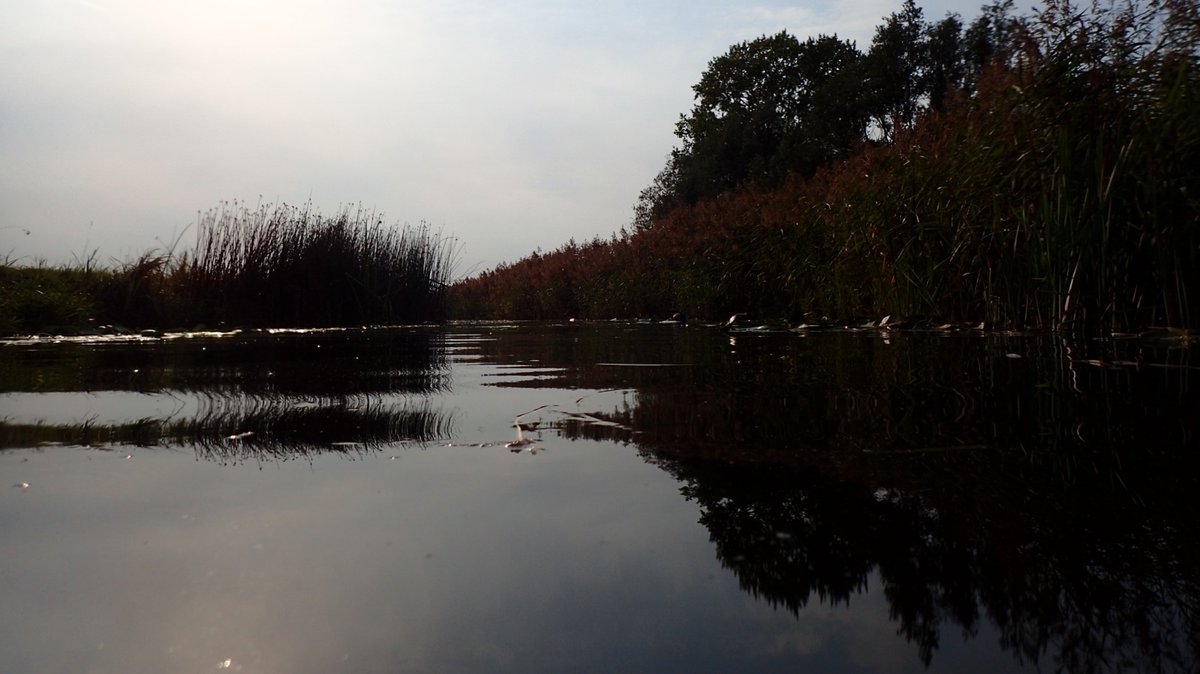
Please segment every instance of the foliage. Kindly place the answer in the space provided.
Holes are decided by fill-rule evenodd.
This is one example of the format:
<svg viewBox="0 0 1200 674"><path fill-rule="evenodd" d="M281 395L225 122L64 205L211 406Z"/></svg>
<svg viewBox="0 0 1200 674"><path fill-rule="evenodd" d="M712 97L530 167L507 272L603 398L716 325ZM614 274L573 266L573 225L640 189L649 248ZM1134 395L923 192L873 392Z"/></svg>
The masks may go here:
<svg viewBox="0 0 1200 674"><path fill-rule="evenodd" d="M1055 0L1033 18L1007 19L1007 4L994 5L966 31L962 71L942 71L942 82L963 81L942 94L938 109L922 108L909 128L904 108L891 108L891 142L863 144L858 152L808 174L794 172L777 188L754 184L655 212L653 222L614 239L540 254L462 282L452 291L456 316L517 318L667 315L674 311L716 319L738 310L796 320L893 315L1013 328L1051 328L1094 334L1164 325L1192 327L1197 317L1195 289L1200 286L1200 160L1200 22L1194 5L1177 0L1109 9L1095 5L1083 10ZM994 57L986 68L971 60L986 52ZM942 21L934 32L950 34L954 25Z"/></svg>
<svg viewBox="0 0 1200 674"><path fill-rule="evenodd" d="M927 23L913 0L905 0L900 12L891 14L877 30L867 53L860 52L854 43L824 35L801 42L786 31L733 45L726 54L712 60L694 88L696 102L689 114L681 116L674 133L681 141L656 179L639 195L634 220L635 229L648 228L669 209L749 186L775 188L793 174L809 177L818 169L843 158L862 142L892 141L900 131L910 129L921 110L941 110L953 91L974 86L983 67L1005 53L1012 33L1011 0L989 5L964 34L962 20L952 13L937 23Z"/></svg>
<svg viewBox="0 0 1200 674"><path fill-rule="evenodd" d="M867 102L875 124L887 139L894 139L899 131L911 126L921 102L920 97L927 90L930 52L925 36L926 29L922 10L911 0L905 0L901 12L891 14L882 26L877 28L868 56L869 93Z"/></svg>
<svg viewBox="0 0 1200 674"><path fill-rule="evenodd" d="M985 71L995 62L1006 63L1018 22L1011 18L1014 0L997 0L991 4L981 7L981 14L970 25L961 37L961 53L963 76L963 87L967 93L975 92L975 87Z"/></svg>
<svg viewBox="0 0 1200 674"><path fill-rule="evenodd" d="M652 185L640 194L634 225L643 229L672 205L680 203L690 204L745 185L777 186L791 173L811 174L816 168L846 153L863 134L867 117L860 103L862 56L852 43L824 35L801 42L785 31L734 45L726 54L712 60L694 89L696 102L690 114L682 116L674 131L682 142Z"/></svg>
<svg viewBox="0 0 1200 674"><path fill-rule="evenodd" d="M79 270L63 270L43 266L21 269L6 264L0 267L0 334L11 334L61 326L82 325L95 309L90 288L96 288L96 273Z"/></svg>

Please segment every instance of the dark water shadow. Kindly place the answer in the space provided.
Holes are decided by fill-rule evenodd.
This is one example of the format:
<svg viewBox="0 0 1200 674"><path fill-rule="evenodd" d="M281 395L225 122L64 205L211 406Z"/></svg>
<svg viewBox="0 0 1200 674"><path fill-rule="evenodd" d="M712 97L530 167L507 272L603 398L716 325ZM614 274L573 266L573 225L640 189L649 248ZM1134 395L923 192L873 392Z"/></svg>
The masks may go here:
<svg viewBox="0 0 1200 674"><path fill-rule="evenodd" d="M947 637L972 636L989 621L1015 661L1054 672L1152 671L1193 672L1200 668L1200 525L1193 506L1200 480L1200 396L1189 351L1129 341L1071 344L1046 336L886 334L728 336L712 329L584 325L542 332L511 329L478 346L480 360L534 363L562 374L510 385L553 388L634 389L611 408L560 418L551 424L563 435L635 444L644 457L679 479L684 495L695 501L720 559L748 592L794 614L813 602L846 603L878 572L894 623L928 666Z"/></svg>
<svg viewBox="0 0 1200 674"><path fill-rule="evenodd" d="M0 391L66 392L81 391L180 392L224 390L275 396L331 396L370 393L407 394L431 394L447 391L451 381L442 332L434 328L415 327L350 330L244 331L221 333L181 334L153 340L37 340L0 346Z"/></svg>
<svg viewBox="0 0 1200 674"><path fill-rule="evenodd" d="M331 451L352 457L398 442L428 442L454 435L454 417L430 401L451 386L451 359L512 371L489 385L573 393L543 402L551 414L540 426L561 436L626 443L676 479L709 533L716 556L748 593L795 615L812 603L847 603L876 574L897 628L928 666L951 638L995 631L1014 661L1061 672L1196 671L1200 665L1200 519L1193 514L1200 481L1200 394L1191 350L1130 340L1073 344L1047 336L855 333L730 335L709 328L616 324L543 324L406 330L245 336L156 346L89 344L0 348L0 392L110 391L176 395L195 402L188 412L124 423L59 425L0 422L0 448L48 444L173 446L219 462L281 460ZM620 395L573 395L575 391L621 391Z"/></svg>
<svg viewBox="0 0 1200 674"><path fill-rule="evenodd" d="M451 376L442 333L426 328L358 330L260 331L181 336L152 340L107 340L58 343L34 341L0 348L0 392L33 394L80 393L144 394L170 403L175 412L112 423L91 419L65 424L16 422L0 419L0 449L60 445L96 447L125 446L192 448L200 458L224 462L283 460L330 452L354 457L402 442L425 443L446 439L453 433L454 415L432 402L432 396L449 391Z"/></svg>
<svg viewBox="0 0 1200 674"><path fill-rule="evenodd" d="M129 423L105 424L86 422L74 424L17 424L0 421L0 450L27 447L72 446L106 448L126 446L194 449L198 457L225 463L272 460L279 461L330 453L354 456L377 452L386 446L401 443L425 444L451 437L455 416L432 407L431 402L395 405L380 400L301 402L291 399L247 398L215 398L207 397L212 403L197 416L181 418L144 418Z"/></svg>

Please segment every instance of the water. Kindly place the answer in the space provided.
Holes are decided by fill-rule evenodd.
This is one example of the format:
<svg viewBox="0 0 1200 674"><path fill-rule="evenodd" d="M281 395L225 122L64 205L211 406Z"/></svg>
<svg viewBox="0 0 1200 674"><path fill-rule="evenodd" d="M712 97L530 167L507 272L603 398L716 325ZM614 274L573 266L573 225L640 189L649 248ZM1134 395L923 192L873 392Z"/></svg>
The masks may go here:
<svg viewBox="0 0 1200 674"><path fill-rule="evenodd" d="M912 672L1107 671L1196 671L1200 597L1200 531L1195 513L1199 397L1188 345L1168 339L1067 343L1047 337L930 332L726 333L707 326L604 324L459 325L442 328L264 332L91 342L17 341L0 346L0 672L748 671Z"/></svg>

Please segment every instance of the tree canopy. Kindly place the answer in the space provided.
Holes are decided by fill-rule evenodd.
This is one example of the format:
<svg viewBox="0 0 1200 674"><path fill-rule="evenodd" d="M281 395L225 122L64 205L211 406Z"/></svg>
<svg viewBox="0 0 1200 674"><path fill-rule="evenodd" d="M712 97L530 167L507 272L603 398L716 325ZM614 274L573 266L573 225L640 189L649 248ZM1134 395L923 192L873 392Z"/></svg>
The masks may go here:
<svg viewBox="0 0 1200 674"><path fill-rule="evenodd" d="M776 187L791 175L810 176L819 168L843 157L860 143L891 142L898 130L910 127L925 109L939 109L954 90L968 92L986 64L1004 51L1013 0L994 1L964 32L962 20L954 13L935 23L928 23L914 0L905 0L899 12L889 15L877 29L868 52L861 52L855 43L826 35L801 41L786 31L735 44L724 54L711 60L694 88L695 102L690 112L681 116L674 131L681 144L673 150L663 170L641 194L635 207L634 225L642 230L676 206L693 203L747 186Z"/></svg>
<svg viewBox="0 0 1200 674"><path fill-rule="evenodd" d="M683 145L672 155L685 200L713 195L747 183L778 184L789 172L809 172L860 136L865 119L851 107L839 105L840 96L857 83L844 75L862 59L854 45L826 35L800 42L786 31L733 46L728 53L711 61L699 83L693 87L697 101L689 115L682 116L675 130Z"/></svg>

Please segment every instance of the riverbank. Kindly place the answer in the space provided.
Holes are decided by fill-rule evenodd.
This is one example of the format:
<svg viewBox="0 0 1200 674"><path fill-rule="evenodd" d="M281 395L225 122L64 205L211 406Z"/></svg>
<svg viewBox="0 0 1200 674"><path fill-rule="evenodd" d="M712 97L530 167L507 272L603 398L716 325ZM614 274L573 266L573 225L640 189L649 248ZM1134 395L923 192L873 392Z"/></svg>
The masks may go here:
<svg viewBox="0 0 1200 674"><path fill-rule="evenodd" d="M256 327L308 327L353 326L439 321L445 317L443 295L451 276L455 251L448 240L426 226L389 227L373 213L345 210L328 217L307 208L268 204L252 209L234 202L209 211L200 218L196 247L183 251L150 251L135 260L104 268L91 258L70 266L0 264L0 334L37 333L71 334L112 333L133 330L229 326Z"/></svg>
<svg viewBox="0 0 1200 674"><path fill-rule="evenodd" d="M1195 329L1200 314L1200 150L1200 22L1194 9L1171 3L1123 12L1050 3L1044 13L1012 21L1009 49L982 73L971 92L957 90L889 138L863 141L851 155L774 187L744 186L665 210L631 232L538 253L460 282L451 290L451 315L463 318L667 317L676 311L713 320L741 312L798 323L884 316L1021 330L1042 329L1093 335L1141 331L1153 326Z"/></svg>

